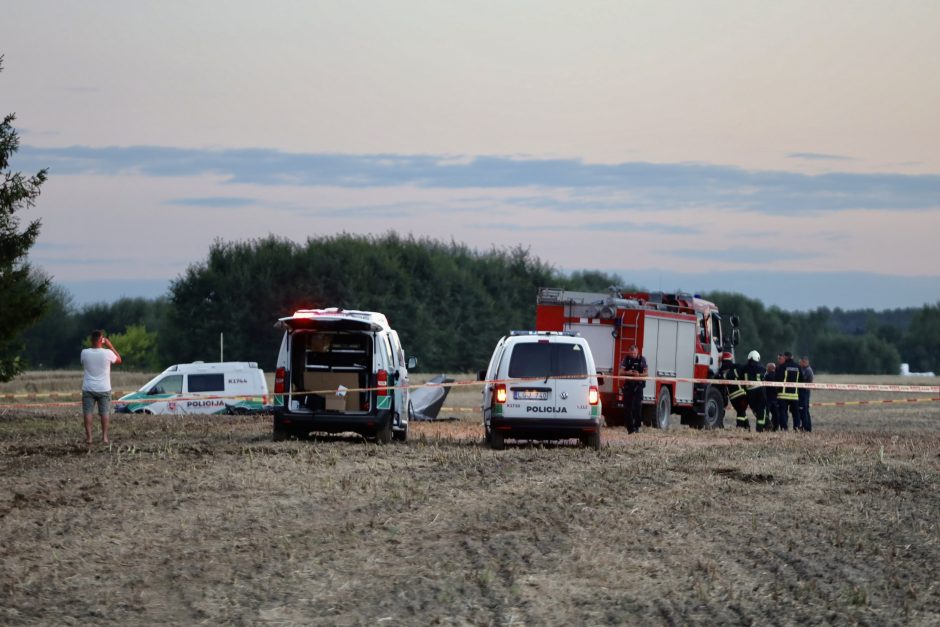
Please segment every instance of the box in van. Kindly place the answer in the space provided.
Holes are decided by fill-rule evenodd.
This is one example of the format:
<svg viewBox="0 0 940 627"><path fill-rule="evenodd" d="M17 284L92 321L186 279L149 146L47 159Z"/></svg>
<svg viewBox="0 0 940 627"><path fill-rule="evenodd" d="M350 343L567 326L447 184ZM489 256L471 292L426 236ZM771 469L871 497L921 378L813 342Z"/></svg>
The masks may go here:
<svg viewBox="0 0 940 627"><path fill-rule="evenodd" d="M255 362L218 362L214 363L194 362L193 363L172 365L135 392L124 396L115 403L115 412L158 414L243 414L264 412L269 409L268 387L263 372Z"/></svg>
<svg viewBox="0 0 940 627"><path fill-rule="evenodd" d="M417 364L413 356L407 363L397 332L391 328L385 315L375 312L329 308L299 310L279 320L276 326L284 330L278 356L275 378L275 403L273 423L273 439L302 438L313 432L337 433L354 432L383 443L395 440L407 440L409 420L414 412L410 397L408 370Z"/></svg>
<svg viewBox="0 0 940 627"><path fill-rule="evenodd" d="M601 405L598 392L598 378L590 347L584 338L570 333L523 331L514 331L497 343L486 371L481 371L478 376L483 382L483 419L486 441L493 449L503 449L505 439L559 439L578 438L584 446L599 449L601 445Z"/></svg>

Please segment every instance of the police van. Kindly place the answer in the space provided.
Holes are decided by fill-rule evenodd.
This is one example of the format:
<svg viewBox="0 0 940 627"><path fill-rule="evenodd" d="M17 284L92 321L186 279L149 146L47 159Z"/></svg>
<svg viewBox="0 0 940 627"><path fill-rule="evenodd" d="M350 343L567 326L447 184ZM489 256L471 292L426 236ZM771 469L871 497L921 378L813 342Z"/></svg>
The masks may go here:
<svg viewBox="0 0 940 627"><path fill-rule="evenodd" d="M566 332L513 331L497 343L486 371L479 372L479 379L484 381L482 408L486 441L493 449L503 449L505 439L557 439L578 438L583 445L598 450L601 445L601 405L598 392L598 378L590 347L585 338Z"/></svg>
<svg viewBox="0 0 940 627"><path fill-rule="evenodd" d="M226 362L206 363L197 361L192 363L172 365L135 392L121 397L115 404L114 412L157 414L243 414L264 412L269 408L268 388L263 372L255 362Z"/></svg>
<svg viewBox="0 0 940 627"><path fill-rule="evenodd" d="M304 309L278 320L276 326L284 330L277 360L274 392L276 396L273 423L273 439L277 441L292 437L302 438L313 432L356 432L371 440L386 443L393 439L403 441L407 440L409 420L414 412L410 397L408 369L417 365L414 356L407 361L397 332L391 328L385 315L374 312L334 308Z"/></svg>

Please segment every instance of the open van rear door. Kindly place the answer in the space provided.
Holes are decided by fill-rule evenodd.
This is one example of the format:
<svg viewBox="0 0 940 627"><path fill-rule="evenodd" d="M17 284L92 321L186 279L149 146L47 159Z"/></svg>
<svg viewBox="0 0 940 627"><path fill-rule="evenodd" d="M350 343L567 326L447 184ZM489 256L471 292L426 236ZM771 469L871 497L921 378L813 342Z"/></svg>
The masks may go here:
<svg viewBox="0 0 940 627"><path fill-rule="evenodd" d="M376 332L382 330L382 325L368 315L359 312L339 310L300 310L290 316L279 319L276 327L292 331L301 330L330 331L367 331Z"/></svg>

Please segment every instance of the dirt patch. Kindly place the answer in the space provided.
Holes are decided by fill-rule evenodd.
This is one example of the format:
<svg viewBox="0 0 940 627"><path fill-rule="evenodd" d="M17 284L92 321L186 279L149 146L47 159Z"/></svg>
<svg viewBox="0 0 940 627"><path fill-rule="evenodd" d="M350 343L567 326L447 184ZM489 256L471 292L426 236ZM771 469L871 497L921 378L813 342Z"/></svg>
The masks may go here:
<svg viewBox="0 0 940 627"><path fill-rule="evenodd" d="M604 429L605 447L598 453L565 443L511 445L501 453L485 449L476 419L413 425L409 443L377 447L353 436L272 443L270 417L115 417L112 446L85 447L77 410L0 411L0 608L0 624L233 623L314 624L834 624L923 625L940 623L940 590L935 573L940 559L940 409L934 404L821 408L815 412L813 435L694 431L680 426L628 437L622 429Z"/></svg>

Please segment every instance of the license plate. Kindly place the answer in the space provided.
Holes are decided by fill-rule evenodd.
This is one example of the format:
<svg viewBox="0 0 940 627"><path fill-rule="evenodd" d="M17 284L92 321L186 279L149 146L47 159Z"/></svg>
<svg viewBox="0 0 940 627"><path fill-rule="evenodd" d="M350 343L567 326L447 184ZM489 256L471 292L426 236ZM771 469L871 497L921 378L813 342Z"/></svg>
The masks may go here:
<svg viewBox="0 0 940 627"><path fill-rule="evenodd" d="M548 392L543 390L524 389L522 390L513 390L513 398L516 400L548 400Z"/></svg>

